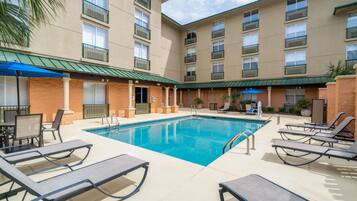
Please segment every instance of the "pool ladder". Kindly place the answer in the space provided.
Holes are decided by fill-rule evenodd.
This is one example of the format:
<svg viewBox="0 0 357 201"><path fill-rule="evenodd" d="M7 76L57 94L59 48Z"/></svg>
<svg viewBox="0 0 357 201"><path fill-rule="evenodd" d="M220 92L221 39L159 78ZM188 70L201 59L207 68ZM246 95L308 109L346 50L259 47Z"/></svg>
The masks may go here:
<svg viewBox="0 0 357 201"><path fill-rule="evenodd" d="M246 130L242 132L237 134L228 141L224 146L222 150L222 154L224 154L226 151L226 149L228 146L230 150L235 142L241 137L245 137L247 143L246 150L247 150L246 153L248 155L250 154L250 137L252 137L252 147L251 149L254 150L255 148L255 138L254 133L249 130Z"/></svg>
<svg viewBox="0 0 357 201"><path fill-rule="evenodd" d="M195 105L191 105L190 109L191 107L191 114L195 116L197 116L198 112L197 113L197 109Z"/></svg>
<svg viewBox="0 0 357 201"><path fill-rule="evenodd" d="M102 116L101 122L103 126L105 123L108 127L108 130L111 131L114 126L115 128L119 129L120 125L120 123L118 117L119 116L111 115L110 118L110 122L107 116L103 115ZM114 123L114 119L115 121L117 123Z"/></svg>

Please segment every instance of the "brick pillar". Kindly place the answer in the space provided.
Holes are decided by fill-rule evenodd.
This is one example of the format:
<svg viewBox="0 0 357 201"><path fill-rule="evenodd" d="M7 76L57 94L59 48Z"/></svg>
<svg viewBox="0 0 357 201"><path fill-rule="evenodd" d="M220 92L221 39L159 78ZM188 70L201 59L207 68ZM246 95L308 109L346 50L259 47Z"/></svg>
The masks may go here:
<svg viewBox="0 0 357 201"><path fill-rule="evenodd" d="M346 112L346 115L351 116L355 116L355 75L345 75L343 76L337 76L336 79L336 92L335 90L336 95L336 99L335 106L336 104L335 111L336 113L341 112ZM355 127L354 126L354 122L349 126L349 130L354 131Z"/></svg>
<svg viewBox="0 0 357 201"><path fill-rule="evenodd" d="M326 84L327 88L327 95L326 93L327 101L327 120L329 123L336 113L336 93L335 95L336 89L336 83L334 82L330 82Z"/></svg>

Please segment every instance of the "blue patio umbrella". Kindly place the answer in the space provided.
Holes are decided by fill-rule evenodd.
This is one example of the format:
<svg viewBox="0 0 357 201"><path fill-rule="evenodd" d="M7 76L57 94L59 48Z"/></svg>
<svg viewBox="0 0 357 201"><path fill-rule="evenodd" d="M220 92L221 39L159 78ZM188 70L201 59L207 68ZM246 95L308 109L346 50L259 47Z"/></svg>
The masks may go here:
<svg viewBox="0 0 357 201"><path fill-rule="evenodd" d="M249 89L245 89L245 90L240 92L240 94L246 95L250 95L251 97L251 101L253 97L253 95L259 94L261 94L264 92L261 90L251 88Z"/></svg>
<svg viewBox="0 0 357 201"><path fill-rule="evenodd" d="M19 83L19 77L38 77L57 78L64 77L64 75L60 73L55 72L43 69L30 65L14 62L3 62L5 63L0 63L0 76L16 76L17 94L17 110L19 114L20 108L20 102Z"/></svg>

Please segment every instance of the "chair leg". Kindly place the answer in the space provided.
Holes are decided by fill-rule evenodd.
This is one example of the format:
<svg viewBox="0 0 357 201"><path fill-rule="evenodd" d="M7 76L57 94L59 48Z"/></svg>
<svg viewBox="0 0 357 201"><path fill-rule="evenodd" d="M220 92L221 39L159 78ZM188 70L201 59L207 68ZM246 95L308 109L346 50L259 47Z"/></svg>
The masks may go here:
<svg viewBox="0 0 357 201"><path fill-rule="evenodd" d="M224 201L224 194L223 196L224 192L223 189L219 189L219 191L220 201Z"/></svg>
<svg viewBox="0 0 357 201"><path fill-rule="evenodd" d="M59 138L61 143L63 143L62 137L61 136L59 128L57 131L58 133Z"/></svg>
<svg viewBox="0 0 357 201"><path fill-rule="evenodd" d="M56 140L56 137L54 131L51 131L53 136L54 140Z"/></svg>

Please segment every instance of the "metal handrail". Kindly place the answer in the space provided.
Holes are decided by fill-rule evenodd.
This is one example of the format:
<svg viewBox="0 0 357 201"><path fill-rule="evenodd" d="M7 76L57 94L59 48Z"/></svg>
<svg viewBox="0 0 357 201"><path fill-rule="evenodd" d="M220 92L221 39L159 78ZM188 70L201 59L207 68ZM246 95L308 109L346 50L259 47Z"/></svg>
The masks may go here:
<svg viewBox="0 0 357 201"><path fill-rule="evenodd" d="M190 106L191 110L191 114L196 115L198 114L197 109L195 105L192 105Z"/></svg>
<svg viewBox="0 0 357 201"><path fill-rule="evenodd" d="M231 149L235 141L241 137L242 136L244 136L246 138L247 144L247 150L246 154L249 155L250 153L250 141L249 137L252 136L252 150L255 150L255 137L253 132L249 130L246 130L242 132L237 134L228 141L224 146L222 150L222 154L224 154L226 151L227 146L229 146L229 149Z"/></svg>

